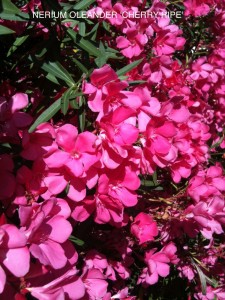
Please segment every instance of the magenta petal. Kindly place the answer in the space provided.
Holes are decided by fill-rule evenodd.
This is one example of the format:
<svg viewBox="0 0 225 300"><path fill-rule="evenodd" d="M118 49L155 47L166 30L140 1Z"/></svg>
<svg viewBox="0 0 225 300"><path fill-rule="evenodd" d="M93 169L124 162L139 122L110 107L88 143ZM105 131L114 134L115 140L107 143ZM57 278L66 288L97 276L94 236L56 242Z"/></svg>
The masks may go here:
<svg viewBox="0 0 225 300"><path fill-rule="evenodd" d="M169 275L170 268L168 264L159 262L157 262L157 271L160 276L165 277Z"/></svg>
<svg viewBox="0 0 225 300"><path fill-rule="evenodd" d="M78 277L76 277L71 280L71 283L69 283L63 286L63 290L69 295L69 299L71 299L75 300L80 299L84 296L85 292L85 288L84 284L80 278Z"/></svg>
<svg viewBox="0 0 225 300"><path fill-rule="evenodd" d="M46 223L52 228L52 229L50 234L49 234L48 238L59 243L63 243L64 242L68 239L72 232L72 227L70 223L61 216L56 216L52 218Z"/></svg>
<svg viewBox="0 0 225 300"><path fill-rule="evenodd" d="M137 194L133 192L128 190L125 188L119 188L115 190L117 196L111 195L114 197L118 199L127 207L131 207L137 204Z"/></svg>
<svg viewBox="0 0 225 300"><path fill-rule="evenodd" d="M41 245L32 244L30 248L30 251L34 257L36 257L42 264L46 265L50 265L55 269L59 269L65 266L67 261L67 259L61 246L57 243L49 240L44 243L40 244Z"/></svg>
<svg viewBox="0 0 225 300"><path fill-rule="evenodd" d="M4 271L0 265L0 295L3 291L5 286L6 280L6 275Z"/></svg>
<svg viewBox="0 0 225 300"><path fill-rule="evenodd" d="M93 200L85 200L81 202L81 205L77 205L71 215L76 221L82 222L84 221L94 212L95 208L95 201Z"/></svg>
<svg viewBox="0 0 225 300"><path fill-rule="evenodd" d="M13 113L21 109L25 108L28 104L28 96L26 94L22 93L17 93L10 99L9 104L11 107L11 109L12 113Z"/></svg>
<svg viewBox="0 0 225 300"><path fill-rule="evenodd" d="M68 194L67 196L72 200L76 201L80 201L84 199L86 195L86 189L85 184L81 179L77 178L72 180L71 181Z"/></svg>
<svg viewBox="0 0 225 300"><path fill-rule="evenodd" d="M28 247L22 247L24 248L10 249L6 252L6 257L3 261L3 263L8 270L17 277L21 277L25 275L29 270L30 262L30 254L28 249L26 248Z"/></svg>
<svg viewBox="0 0 225 300"><path fill-rule="evenodd" d="M91 83L95 85L95 86L99 86L104 85L104 84L113 80L116 80L118 77L115 71L108 65L105 65L99 69L95 69L91 75L90 77L91 81Z"/></svg>
<svg viewBox="0 0 225 300"><path fill-rule="evenodd" d="M151 285L156 284L154 283L158 282L158 273L156 272L152 273L154 274L148 275L147 273L146 279L146 283L150 284Z"/></svg>
<svg viewBox="0 0 225 300"><path fill-rule="evenodd" d="M117 47L123 49L121 48L126 48L131 44L129 40L124 37L120 36L116 38L117 46Z"/></svg>
<svg viewBox="0 0 225 300"><path fill-rule="evenodd" d="M97 137L93 134L90 132L84 132L79 134L76 141L75 148L77 151L78 152L94 152L95 150L94 144L96 140Z"/></svg>
<svg viewBox="0 0 225 300"><path fill-rule="evenodd" d="M74 149L75 143L78 133L78 131L76 127L70 124L65 124L57 130L57 132L56 141L59 146L65 150L65 151L70 152Z"/></svg>
<svg viewBox="0 0 225 300"><path fill-rule="evenodd" d="M48 188L48 194L52 195L56 195L62 192L65 188L67 184L67 182L64 178L63 176L49 176L44 178L44 183ZM43 195L42 196L43 198Z"/></svg>
<svg viewBox="0 0 225 300"><path fill-rule="evenodd" d="M66 162L70 159L70 155L69 154L65 152L60 150L56 150L55 152L46 158L44 158L45 163L47 164L49 168L57 168L61 167L66 164Z"/></svg>
<svg viewBox="0 0 225 300"><path fill-rule="evenodd" d="M73 176L78 177L82 175L84 171L84 166L83 168L82 160L80 159L70 158L66 163L66 167L69 171L69 172L73 174Z"/></svg>
<svg viewBox="0 0 225 300"><path fill-rule="evenodd" d="M7 225L2 225L2 229L4 229L7 233L8 234L7 239L8 237L7 244L7 248L15 248L24 247L26 244L27 240L25 235L16 227L14 225L6 224Z"/></svg>

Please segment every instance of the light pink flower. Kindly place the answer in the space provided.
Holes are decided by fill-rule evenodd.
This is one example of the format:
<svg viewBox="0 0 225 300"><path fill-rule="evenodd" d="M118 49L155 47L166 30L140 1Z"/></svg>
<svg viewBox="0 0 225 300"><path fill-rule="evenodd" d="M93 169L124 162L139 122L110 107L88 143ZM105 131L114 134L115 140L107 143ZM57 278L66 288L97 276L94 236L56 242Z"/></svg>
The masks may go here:
<svg viewBox="0 0 225 300"><path fill-rule="evenodd" d="M19 212L21 223L24 232L27 237L31 254L40 261L43 265L49 265L56 269L62 268L66 265L67 261L67 257L65 256L65 252L61 244L67 241L72 231L72 227L70 223L66 220L70 215L70 209L68 205L65 200L52 198L52 199L46 201L41 204L34 204L28 207L21 207ZM51 254L54 253L54 256Z"/></svg>
<svg viewBox="0 0 225 300"><path fill-rule="evenodd" d="M6 224L1 226L0 227L0 261L4 266L9 271L15 276L20 277L24 276L29 270L30 262L30 256L29 251L26 245L27 241L26 237L23 232L19 231L14 225ZM6 274L3 268L0 266L0 293L3 292L6 281Z"/></svg>

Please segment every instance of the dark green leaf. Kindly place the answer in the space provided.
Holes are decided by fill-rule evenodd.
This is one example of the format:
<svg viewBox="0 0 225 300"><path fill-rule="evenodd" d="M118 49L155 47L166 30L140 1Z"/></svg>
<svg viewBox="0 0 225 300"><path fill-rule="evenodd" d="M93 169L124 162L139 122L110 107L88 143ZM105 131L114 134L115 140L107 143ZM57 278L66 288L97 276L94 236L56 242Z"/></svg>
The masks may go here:
<svg viewBox="0 0 225 300"><path fill-rule="evenodd" d="M134 85L138 85L146 83L148 81L141 80L137 80L135 81L128 81L128 84L132 86Z"/></svg>
<svg viewBox="0 0 225 300"><path fill-rule="evenodd" d="M220 139L218 140L220 141L218 141L211 146L210 149L213 149L219 147L222 142L223 142L224 138L224 134L225 130L224 130L222 135Z"/></svg>
<svg viewBox="0 0 225 300"><path fill-rule="evenodd" d="M60 84L56 77L53 75L49 73L46 75L46 77L47 79L58 85L60 85Z"/></svg>
<svg viewBox="0 0 225 300"><path fill-rule="evenodd" d="M68 87L76 85L73 79L66 69L58 62L48 62L43 64L42 67L43 70L60 79L67 83Z"/></svg>
<svg viewBox="0 0 225 300"><path fill-rule="evenodd" d="M0 25L0 35L3 35L12 34L16 32L11 29L7 27Z"/></svg>
<svg viewBox="0 0 225 300"><path fill-rule="evenodd" d="M64 115L66 115L67 112L69 107L69 103L73 108L78 109L79 107L77 101L76 102L77 97L81 96L84 94L81 92L76 92L76 90L74 94L74 87L71 87L63 94L61 104L61 109ZM74 103L71 105L72 101ZM75 100L75 104L74 102Z"/></svg>
<svg viewBox="0 0 225 300"><path fill-rule="evenodd" d="M61 103L61 109L63 114L66 115L67 112L69 107L69 98L71 94L72 90L72 88L70 88L66 90L62 96Z"/></svg>
<svg viewBox="0 0 225 300"><path fill-rule="evenodd" d="M46 122L50 120L60 109L61 105L61 98L60 98L47 108L35 121L29 129L29 133L33 132L37 126L44 122Z"/></svg>
<svg viewBox="0 0 225 300"><path fill-rule="evenodd" d="M23 36L17 37L15 41L11 47L10 48L7 54L7 57L11 55L26 41L29 36L30 35L25 35Z"/></svg>
<svg viewBox="0 0 225 300"><path fill-rule="evenodd" d="M86 26L85 22L79 22L79 26L78 24L79 29L79 33L83 38L85 36L86 30Z"/></svg>
<svg viewBox="0 0 225 300"><path fill-rule="evenodd" d="M85 116L85 112L84 107L82 111L79 115L79 128L81 132L83 132L85 127L85 118L86 120ZM84 97L81 96L79 100L79 106L82 107L85 100Z"/></svg>
<svg viewBox="0 0 225 300"><path fill-rule="evenodd" d="M90 5L96 1L94 0L82 0L84 1L80 1L72 8L76 10L81 10L86 8Z"/></svg>
<svg viewBox="0 0 225 300"><path fill-rule="evenodd" d="M97 57L101 55L101 52L97 49L95 45L90 42L82 37L80 39L80 36L70 28L68 28L67 32L69 36L73 39L74 43L82 49L91 55L95 56Z"/></svg>
<svg viewBox="0 0 225 300"><path fill-rule="evenodd" d="M127 65L116 72L118 76L124 75L125 74L133 69L141 63L143 59L138 59L140 60L135 61L132 63Z"/></svg>
<svg viewBox="0 0 225 300"><path fill-rule="evenodd" d="M29 15L26 13L21 12L19 8L14 5L10 0L2 0L1 3L1 8L0 6L1 11L0 14L0 18L8 20L17 21L28 21L29 19Z"/></svg>
<svg viewBox="0 0 225 300"><path fill-rule="evenodd" d="M74 62L83 73L87 74L88 73L88 69L79 61L76 59L74 58L72 59Z"/></svg>
<svg viewBox="0 0 225 300"><path fill-rule="evenodd" d="M155 185L153 181L147 180L141 180L141 184L144 186L149 187L154 187Z"/></svg>
<svg viewBox="0 0 225 300"><path fill-rule="evenodd" d="M202 293L204 295L206 295L206 277L205 275L197 264L193 261L192 262L196 269L199 276L200 281L201 285Z"/></svg>
<svg viewBox="0 0 225 300"><path fill-rule="evenodd" d="M77 245L79 246L83 246L84 245L84 241L81 240L71 235L69 239L71 241Z"/></svg>

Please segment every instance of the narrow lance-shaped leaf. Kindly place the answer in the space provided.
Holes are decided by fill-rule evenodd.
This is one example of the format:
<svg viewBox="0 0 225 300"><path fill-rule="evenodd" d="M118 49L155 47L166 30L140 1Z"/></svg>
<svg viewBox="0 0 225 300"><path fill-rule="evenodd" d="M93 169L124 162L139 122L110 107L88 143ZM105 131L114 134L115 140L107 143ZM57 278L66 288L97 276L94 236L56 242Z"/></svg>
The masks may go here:
<svg viewBox="0 0 225 300"><path fill-rule="evenodd" d="M81 240L71 235L69 239L71 241L77 245L79 246L83 246L84 245L84 241Z"/></svg>
<svg viewBox="0 0 225 300"><path fill-rule="evenodd" d="M73 61L83 73L87 74L88 73L88 69L79 61L75 58L72 59Z"/></svg>
<svg viewBox="0 0 225 300"><path fill-rule="evenodd" d="M63 114L66 115L67 112L69 107L69 98L72 91L72 88L70 88L66 90L62 96L61 103L61 109Z"/></svg>
<svg viewBox="0 0 225 300"><path fill-rule="evenodd" d="M28 39L29 35L25 35L23 36L17 37L15 41L11 47L10 48L7 54L7 57L13 54L24 42Z"/></svg>
<svg viewBox="0 0 225 300"><path fill-rule="evenodd" d="M61 106L61 98L60 98L56 101L45 110L35 121L29 129L29 133L33 132L37 126L44 122L46 122L48 121L60 110Z"/></svg>
<svg viewBox="0 0 225 300"><path fill-rule="evenodd" d="M73 79L67 70L57 61L58 62L51 62L45 63L42 65L42 69L47 72L62 80L67 83L68 87L76 85Z"/></svg>
<svg viewBox="0 0 225 300"><path fill-rule="evenodd" d="M70 37L74 42L75 44L85 51L91 55L95 56L97 57L101 55L101 51L93 44L87 40L83 38L80 38L80 36L70 28L69 29L68 27L67 32Z"/></svg>
<svg viewBox="0 0 225 300"><path fill-rule="evenodd" d="M86 8L90 5L96 1L94 0L82 0L84 1L80 1L75 5L74 5L73 9L76 10L81 10Z"/></svg>
<svg viewBox="0 0 225 300"><path fill-rule="evenodd" d="M1 3L0 18L13 21L28 21L29 19L29 15L26 13L21 12L20 9L9 0L2 0Z"/></svg>
<svg viewBox="0 0 225 300"><path fill-rule="evenodd" d="M85 111L83 106L82 108L84 101L84 97L81 96L79 100L79 106L80 106L82 111L81 112L79 115L79 128L81 132L83 132L85 127Z"/></svg>
<svg viewBox="0 0 225 300"><path fill-rule="evenodd" d="M135 61L132 63L128 65L127 65L116 72L118 76L121 76L125 74L133 69L141 63L143 59L138 59L140 60Z"/></svg>
<svg viewBox="0 0 225 300"><path fill-rule="evenodd" d="M2 25L0 25L0 35L3 35L12 34L16 32L11 29Z"/></svg>
<svg viewBox="0 0 225 300"><path fill-rule="evenodd" d="M206 277L205 275L199 267L193 260L192 263L195 267L199 276L200 281L202 290L202 294L205 295L206 295L206 288L207 286L206 284L207 280L206 282Z"/></svg>

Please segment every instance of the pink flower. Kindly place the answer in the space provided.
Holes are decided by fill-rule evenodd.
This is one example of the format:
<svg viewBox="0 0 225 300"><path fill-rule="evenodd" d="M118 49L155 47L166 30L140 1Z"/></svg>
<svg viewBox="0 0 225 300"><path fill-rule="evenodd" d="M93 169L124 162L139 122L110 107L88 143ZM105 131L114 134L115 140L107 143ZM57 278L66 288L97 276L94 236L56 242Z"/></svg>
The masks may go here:
<svg viewBox="0 0 225 300"><path fill-rule="evenodd" d="M135 218L134 221L131 226L131 233L139 240L139 244L142 244L146 242L154 240L154 237L158 235L158 231L156 222L147 214L143 213L139 213Z"/></svg>
<svg viewBox="0 0 225 300"><path fill-rule="evenodd" d="M26 236L13 225L6 224L1 226L0 227L0 240L1 238L0 247L0 262L16 277L21 277L25 275L29 271L30 261L30 255L27 246L26 247L27 241ZM6 275L4 269L0 266L0 293L3 292L6 281Z"/></svg>
<svg viewBox="0 0 225 300"><path fill-rule="evenodd" d="M93 268L86 271L87 270L84 270L84 274L82 275L82 279L84 283L86 290L86 291L88 295L88 299L92 300L96 300L101 299L105 296L107 292L107 288L108 284L105 279L105 276L97 269Z"/></svg>
<svg viewBox="0 0 225 300"><path fill-rule="evenodd" d="M114 171L113 169L108 177L106 174L101 175L99 179L98 186L98 193L103 195L107 195L122 202L123 205L128 207L136 205L137 201L137 195L135 192L138 188L140 184L140 181L137 175L128 168L125 168L121 167L123 168L118 168Z"/></svg>
<svg viewBox="0 0 225 300"><path fill-rule="evenodd" d="M173 54L176 50L182 50L184 45L186 41L185 38L178 36L182 34L182 31L175 25L168 25L162 29L158 28L157 31L157 36L154 40L153 45L153 47L155 54L159 56L164 55L169 55Z"/></svg>
<svg viewBox="0 0 225 300"><path fill-rule="evenodd" d="M153 160L155 164L162 168L166 166L170 162L174 162L177 157L177 149L173 146L172 142L172 138L176 136L176 128L173 123L162 118L152 118L150 122L148 123L146 131L146 139L144 143L145 148L144 149L144 154L147 159Z"/></svg>
<svg viewBox="0 0 225 300"><path fill-rule="evenodd" d="M126 33L127 37L127 38L121 36L117 37L116 41L117 43L117 47L120 49L122 49L121 52L123 55L129 58L140 55L143 50L144 46L148 41L148 39L146 35L144 34L140 34L136 29L130 28L132 29L128 29Z"/></svg>
<svg viewBox="0 0 225 300"><path fill-rule="evenodd" d="M178 251L173 243L169 243L168 245L163 248L160 252L156 252L156 249L153 249L146 252L145 257L145 261L148 266L148 267L143 270L143 272L138 281L138 283L143 282L150 285L155 284L158 280L159 276L164 277L168 276L170 270L169 263L174 263L175 265L178 261L177 257L174 252Z"/></svg>
<svg viewBox="0 0 225 300"><path fill-rule="evenodd" d="M214 166L210 166L207 170L199 171L196 176L195 176L190 180L188 189L188 193L197 203L200 199L204 199L207 198L212 195L221 195L221 194L225 189L225 176L223 176L223 172L222 168L218 165Z"/></svg>
<svg viewBox="0 0 225 300"><path fill-rule="evenodd" d="M126 87L127 87L127 83L123 81L122 83L118 78L118 76L116 73L109 65L106 65L99 69L95 69L91 75L90 78L91 83L89 83L85 82L83 88L84 93L89 95L88 102L88 104L91 110L95 112L99 112L103 110L103 106L105 98L108 96L115 99L115 97L120 91Z"/></svg>
<svg viewBox="0 0 225 300"><path fill-rule="evenodd" d="M84 296L85 292L85 287L81 279L76 275L77 271L75 269L71 269L65 273L49 283L46 284L39 287L30 287L25 289L32 293L30 294L40 300L49 299L47 300L65 299L65 297L69 297L69 299L73 299L75 300L80 299Z"/></svg>
<svg viewBox="0 0 225 300"><path fill-rule="evenodd" d="M56 199L52 198L52 199L46 201L41 204L34 204L29 207L21 207L19 212L21 221L21 225L23 226L23 230L27 237L30 245L30 251L33 256L38 259L41 263L45 265L49 265L56 269L62 268L66 265L67 261L67 257L65 256L65 252L61 244L67 241L72 231L72 227L70 223L66 220L70 215L70 209L68 205L64 200L60 199ZM54 256L51 254L54 253Z"/></svg>
<svg viewBox="0 0 225 300"><path fill-rule="evenodd" d="M23 151L21 152L21 156L26 159L29 160L35 160L42 157L44 155L55 150L57 147L54 141L55 137L55 131L53 127L48 123L41 123L36 129L33 133L29 133L25 130L22 134L22 139Z"/></svg>
<svg viewBox="0 0 225 300"><path fill-rule="evenodd" d="M28 97L26 94L22 93L17 93L14 95L7 102L7 99L3 97L0 97L0 118L1 132L0 137L1 141L6 142L10 141L15 142L17 141L18 137L18 133L19 129L23 129L27 127L32 121L32 117L26 113L20 111L20 110L25 108L28 104Z"/></svg>
<svg viewBox="0 0 225 300"><path fill-rule="evenodd" d="M198 17L207 15L210 11L210 7L213 3L213 1L211 0L203 1L205 0L186 0L184 1L185 11L185 16L193 15L194 17Z"/></svg>
<svg viewBox="0 0 225 300"><path fill-rule="evenodd" d="M93 165L99 160L96 145L95 147L95 142L97 138L95 135L87 131L80 134L78 134L77 128L70 124L65 124L57 130L56 137L56 141L60 149L55 151L46 158L44 160L49 168L57 168L64 167L69 170L72 175L76 177L80 177Z"/></svg>
<svg viewBox="0 0 225 300"><path fill-rule="evenodd" d="M195 71L189 76L194 80L202 79L206 79L208 78L210 74L213 69L213 66L208 63L206 63L207 58L206 57L202 57L193 62L192 66L192 70Z"/></svg>

